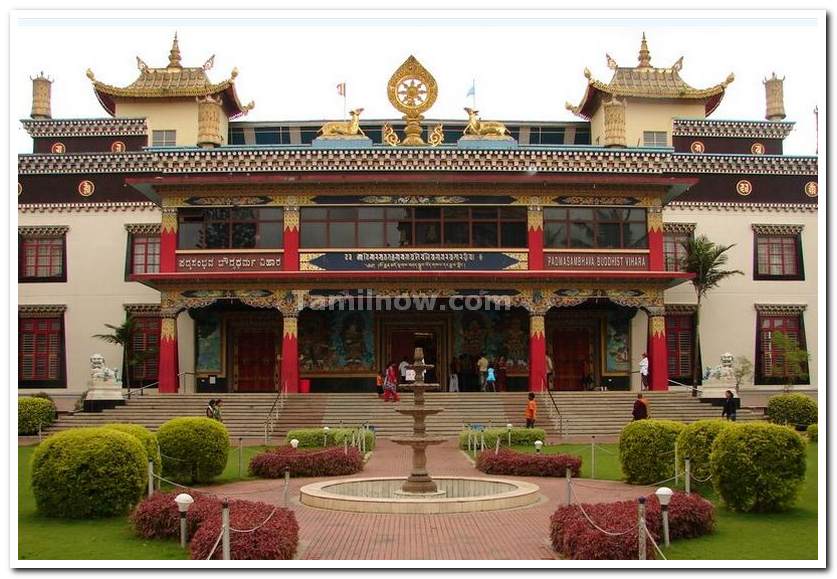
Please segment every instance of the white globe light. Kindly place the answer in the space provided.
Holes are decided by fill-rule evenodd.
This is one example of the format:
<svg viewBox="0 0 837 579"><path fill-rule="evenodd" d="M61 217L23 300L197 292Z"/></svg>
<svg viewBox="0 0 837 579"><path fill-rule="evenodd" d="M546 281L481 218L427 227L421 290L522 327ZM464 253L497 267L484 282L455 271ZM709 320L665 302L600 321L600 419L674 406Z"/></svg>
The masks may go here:
<svg viewBox="0 0 837 579"><path fill-rule="evenodd" d="M326 433L327 432L331 429L327 426L324 426L323 429Z"/></svg>
<svg viewBox="0 0 837 579"><path fill-rule="evenodd" d="M180 512L187 512L189 508L195 500L187 493L182 493L177 495L174 499L177 505Z"/></svg>
<svg viewBox="0 0 837 579"><path fill-rule="evenodd" d="M537 450L540 450L542 447L544 443L542 441L538 440L537 439L534 443L535 446Z"/></svg>
<svg viewBox="0 0 837 579"><path fill-rule="evenodd" d="M294 438L290 442L291 447L295 449L297 448L299 444L299 440Z"/></svg>
<svg viewBox="0 0 837 579"><path fill-rule="evenodd" d="M511 430L513 428L513 424L511 423L509 423L506 425L508 430Z"/></svg>
<svg viewBox="0 0 837 579"><path fill-rule="evenodd" d="M670 502L673 492L671 488L665 487L659 487L655 493L658 499L661 506L667 506Z"/></svg>

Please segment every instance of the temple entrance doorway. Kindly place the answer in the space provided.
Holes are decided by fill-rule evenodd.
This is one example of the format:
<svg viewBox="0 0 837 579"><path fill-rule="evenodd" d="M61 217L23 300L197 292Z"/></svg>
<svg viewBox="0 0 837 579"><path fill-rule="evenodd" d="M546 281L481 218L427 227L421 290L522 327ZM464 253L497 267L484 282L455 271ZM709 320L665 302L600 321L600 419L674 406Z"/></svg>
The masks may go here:
<svg viewBox="0 0 837 579"><path fill-rule="evenodd" d="M552 343L554 371L553 389L570 391L583 390L593 383L593 332L591 327L562 327L555 330Z"/></svg>
<svg viewBox="0 0 837 579"><path fill-rule="evenodd" d="M280 359L281 342L279 330L275 324L260 323L254 319L245 321L241 320L229 321L232 339L233 381L233 391L250 393L278 391L278 374L281 364Z"/></svg>
<svg viewBox="0 0 837 579"><path fill-rule="evenodd" d="M435 366L426 372L424 380L429 383L438 383L442 384L442 390L446 390L448 371L449 320L440 318L433 320L416 320L408 321L394 317L385 317L381 321L381 349L383 356L384 365L391 361L398 365L405 357L409 363L413 363L415 347L420 347L424 350L425 363Z"/></svg>

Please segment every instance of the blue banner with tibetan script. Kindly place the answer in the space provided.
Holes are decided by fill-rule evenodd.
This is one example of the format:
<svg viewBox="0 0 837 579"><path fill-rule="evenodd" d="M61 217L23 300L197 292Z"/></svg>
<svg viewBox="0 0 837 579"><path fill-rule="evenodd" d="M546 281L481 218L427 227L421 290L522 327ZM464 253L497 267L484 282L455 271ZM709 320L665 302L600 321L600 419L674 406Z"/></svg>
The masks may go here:
<svg viewBox="0 0 837 579"><path fill-rule="evenodd" d="M328 270L351 271L439 271L458 270L462 271L527 269L528 257L526 252L456 251L373 251L310 253L300 254L300 269L304 271Z"/></svg>

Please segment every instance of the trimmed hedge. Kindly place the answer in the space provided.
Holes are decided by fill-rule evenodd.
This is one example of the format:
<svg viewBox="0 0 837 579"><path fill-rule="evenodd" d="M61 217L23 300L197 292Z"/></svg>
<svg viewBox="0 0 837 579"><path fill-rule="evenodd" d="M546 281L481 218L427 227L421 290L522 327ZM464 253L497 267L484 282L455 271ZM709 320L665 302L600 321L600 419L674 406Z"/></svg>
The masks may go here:
<svg viewBox="0 0 837 579"><path fill-rule="evenodd" d="M521 453L502 448L495 456L494 449L478 453L476 460L476 468L487 474L526 476L565 477L567 468L571 469L572 477L579 477L582 463L581 457L565 454Z"/></svg>
<svg viewBox="0 0 837 579"><path fill-rule="evenodd" d="M227 429L221 422L206 417L182 417L172 419L162 425L156 433L162 458L163 476L181 483L203 483L211 481L214 477L222 473L227 463L229 448L229 435Z"/></svg>
<svg viewBox="0 0 837 579"><path fill-rule="evenodd" d="M685 426L677 437L678 461L678 470L684 473L686 457L690 458L690 464L691 474L698 479L706 479L710 474L709 456L711 451L712 444L719 433L725 429L734 426L734 422L718 419L708 419L696 421Z"/></svg>
<svg viewBox="0 0 837 579"><path fill-rule="evenodd" d="M619 533L627 531L624 535L614 536L607 535L592 527L576 504L559 507L550 519L551 529L550 535L553 548L566 558L579 560L638 559L637 500L619 501L620 502L581 505L596 524L606 530ZM670 538L674 540L701 536L714 531L714 508L712 504L698 495L674 492L669 508ZM661 510L655 495L650 495L646 502L646 524L649 532L657 543L661 543ZM654 559L657 553L649 539L646 543L647 558Z"/></svg>
<svg viewBox="0 0 837 579"><path fill-rule="evenodd" d="M249 465L250 474L263 478L284 478L285 467L290 470L290 477L338 476L353 474L359 472L363 469L363 457L357 448L350 447L345 455L342 448L330 448L321 450L295 449L288 447L281 447L261 453L252 458Z"/></svg>
<svg viewBox="0 0 837 579"><path fill-rule="evenodd" d="M105 428L77 428L52 435L36 448L33 457L32 487L38 509L42 514L53 517L76 518L89 518L111 516L125 513L138 502L147 486L147 457L145 449L136 438L128 434Z"/></svg>
<svg viewBox="0 0 837 579"><path fill-rule="evenodd" d="M181 491L172 492L157 492L141 501L131 514L130 519L134 531L137 536L148 539L179 538L180 534L179 511L174 499ZM197 493L190 493L195 501L187 512L187 527L189 537L193 536L201 524L208 518L221 512L221 501L214 496Z"/></svg>
<svg viewBox="0 0 837 579"><path fill-rule="evenodd" d="M330 428L327 434L323 428L301 428L290 430L286 436L286 442L290 443L290 440L295 439L299 441L299 448L320 448L332 446L342 446L345 439L351 444L353 434L361 429L354 428ZM374 431L369 430L365 432L366 446L366 450L369 451L373 450L375 445L375 435Z"/></svg>
<svg viewBox="0 0 837 579"><path fill-rule="evenodd" d="M805 395L797 393L798 394L786 394L774 396L769 398L766 410L766 414L771 422L779 424L789 424L793 426L798 425L804 429L809 425L818 422L818 409L817 402Z"/></svg>
<svg viewBox="0 0 837 579"><path fill-rule="evenodd" d="M297 551L299 537L299 527L293 512L287 509L277 507L261 502L236 500L229 502L230 528L230 554L232 560L269 560L292 559ZM220 511L214 516L208 517L200 526L190 542L190 555L193 560L203 560L207 558L215 545L221 530L221 518ZM212 559L223 559L221 546L220 543L212 554ZM233 529L248 530L256 527L260 528L250 533L237 532Z"/></svg>
<svg viewBox="0 0 837 579"><path fill-rule="evenodd" d="M808 426L806 432L808 436L810 442L817 443L818 441L818 424L815 423Z"/></svg>
<svg viewBox="0 0 837 579"><path fill-rule="evenodd" d="M154 466L154 471L157 475L161 474L162 464L159 447L155 434L145 427L140 425L127 423L113 423L104 425L104 428L120 431L135 437L143 446L146 452L148 458L152 459Z"/></svg>
<svg viewBox="0 0 837 579"><path fill-rule="evenodd" d="M459 439L459 447L462 449L468 449L468 436L469 432L475 432L479 444L481 434L484 434L486 447L491 449L495 448L497 438L499 437L501 447L508 446L508 428L488 428L482 431L478 431L464 430L460 432ZM511 430L511 441L512 445L516 445L533 446L536 439L546 443L546 433L544 429L538 428L527 429L518 427Z"/></svg>
<svg viewBox="0 0 837 579"><path fill-rule="evenodd" d="M711 472L714 487L728 508L734 511L751 512L771 512L785 510L791 507L796 500L803 484L806 470L806 446L802 436L789 427L766 423L751 423L724 430L715 438L710 457Z"/></svg>
<svg viewBox="0 0 837 579"><path fill-rule="evenodd" d="M54 404L51 400L38 396L27 396L23 397L18 397L18 435L30 435L38 433L40 427L47 426L53 422L55 418L56 408Z"/></svg>
<svg viewBox="0 0 837 579"><path fill-rule="evenodd" d="M667 420L644 419L632 422L625 426L620 433L619 450L622 469L628 483L645 484L654 483L674 476L674 451L677 437L685 426L683 423Z"/></svg>

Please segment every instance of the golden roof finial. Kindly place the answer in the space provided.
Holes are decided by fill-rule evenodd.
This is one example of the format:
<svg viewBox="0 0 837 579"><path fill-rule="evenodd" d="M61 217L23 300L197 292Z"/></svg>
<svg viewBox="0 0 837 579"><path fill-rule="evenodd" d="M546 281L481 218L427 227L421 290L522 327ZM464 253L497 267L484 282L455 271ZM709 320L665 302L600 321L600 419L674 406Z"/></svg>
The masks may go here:
<svg viewBox="0 0 837 579"><path fill-rule="evenodd" d="M176 31L173 41L169 57L169 63L168 68L182 68L181 63L181 56Z"/></svg>
<svg viewBox="0 0 837 579"><path fill-rule="evenodd" d="M641 45L638 58L639 62L638 68L651 68L651 56L648 47L644 31L642 37Z"/></svg>

